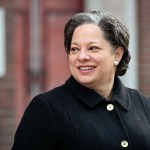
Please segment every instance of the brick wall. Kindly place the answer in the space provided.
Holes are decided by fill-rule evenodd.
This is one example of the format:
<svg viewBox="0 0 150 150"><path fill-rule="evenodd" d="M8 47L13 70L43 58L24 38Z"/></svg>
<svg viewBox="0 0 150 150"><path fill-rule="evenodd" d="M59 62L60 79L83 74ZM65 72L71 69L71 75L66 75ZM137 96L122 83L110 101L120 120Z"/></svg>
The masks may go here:
<svg viewBox="0 0 150 150"><path fill-rule="evenodd" d="M13 114L14 88L14 73L15 69L14 65L12 48L13 42L12 44L13 24L13 20L12 5L12 1L4 0L0 0L0 7L1 7L5 8L6 14L6 56L7 54L6 63L6 67L7 69L6 74L4 77L0 77L0 150L9 150L12 143L12 137L14 133L14 118Z"/></svg>
<svg viewBox="0 0 150 150"><path fill-rule="evenodd" d="M148 0L138 0L138 18L139 34L138 32L139 40L139 74L139 86L140 90L144 92L145 95L150 96L150 1Z"/></svg>

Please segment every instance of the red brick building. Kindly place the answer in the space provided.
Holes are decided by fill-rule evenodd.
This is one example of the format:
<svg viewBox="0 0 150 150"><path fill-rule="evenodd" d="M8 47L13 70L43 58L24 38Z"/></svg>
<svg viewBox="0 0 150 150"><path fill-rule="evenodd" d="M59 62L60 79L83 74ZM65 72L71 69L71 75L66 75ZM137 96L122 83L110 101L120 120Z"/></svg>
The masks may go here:
<svg viewBox="0 0 150 150"><path fill-rule="evenodd" d="M139 36L138 40L139 54L139 89L145 93L146 95L150 96L150 16L149 18L150 12L150 1L146 0L138 0L138 24L139 28L138 32Z"/></svg>
<svg viewBox="0 0 150 150"><path fill-rule="evenodd" d="M6 46L5 51L6 57L5 64L6 70L4 75L0 77L0 150L7 150L12 147L14 133L26 106L27 106L33 96L39 92L46 91L64 82L69 77L69 70L67 64L67 58L64 51L63 40L63 30L66 20L75 13L85 9L86 1L78 0L0 0L0 8L5 9L5 28ZM145 95L150 96L150 25L150 0L136 0L137 7L136 15L137 17L138 36L137 40L138 48L138 87Z"/></svg>

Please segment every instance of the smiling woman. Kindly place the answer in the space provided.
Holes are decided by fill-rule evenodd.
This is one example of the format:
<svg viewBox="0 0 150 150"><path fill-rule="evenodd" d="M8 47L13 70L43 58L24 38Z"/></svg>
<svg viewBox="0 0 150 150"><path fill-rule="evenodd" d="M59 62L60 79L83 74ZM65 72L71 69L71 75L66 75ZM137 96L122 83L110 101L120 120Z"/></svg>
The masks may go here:
<svg viewBox="0 0 150 150"><path fill-rule="evenodd" d="M64 31L64 42L66 51L68 55L71 77L62 85L45 93L35 96L27 108L21 121L16 133L14 143L12 150L45 150L49 149L54 150L119 150L126 148L129 150L149 150L150 144L150 100L137 90L125 87L118 77L123 75L126 73L130 59L130 53L128 49L129 41L129 34L127 28L116 18L114 16L97 11L90 12L79 13L72 17L66 24Z"/></svg>

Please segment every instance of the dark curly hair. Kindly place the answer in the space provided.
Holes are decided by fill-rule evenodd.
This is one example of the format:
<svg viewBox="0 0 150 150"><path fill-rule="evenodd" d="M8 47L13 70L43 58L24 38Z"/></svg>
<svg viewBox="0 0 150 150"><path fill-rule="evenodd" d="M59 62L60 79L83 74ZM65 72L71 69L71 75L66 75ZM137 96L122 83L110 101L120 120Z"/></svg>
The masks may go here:
<svg viewBox="0 0 150 150"><path fill-rule="evenodd" d="M103 31L105 39L114 47L114 50L118 48L119 47L123 47L124 51L122 58L116 69L116 75L117 75L121 76L125 74L128 68L129 62L131 57L128 49L129 45L129 34L128 30L125 25L122 24L119 19L118 19L110 14L104 13L100 11L92 11L90 12L77 13L71 18L69 20L66 24L64 30L64 43L66 52L69 54L70 50L71 43L73 34L75 29L79 26L83 24L88 24L86 23L94 24L100 27L101 30Z"/></svg>

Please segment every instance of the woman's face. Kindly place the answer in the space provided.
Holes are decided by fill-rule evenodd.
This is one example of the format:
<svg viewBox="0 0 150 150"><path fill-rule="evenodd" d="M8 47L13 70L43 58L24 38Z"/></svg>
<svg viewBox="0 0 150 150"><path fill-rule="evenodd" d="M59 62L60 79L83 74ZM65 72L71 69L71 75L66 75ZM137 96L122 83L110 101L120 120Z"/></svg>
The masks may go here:
<svg viewBox="0 0 150 150"><path fill-rule="evenodd" d="M83 85L90 88L94 89L98 88L99 85L111 82L114 78L116 68L114 65L115 57L115 53L113 52L113 48L108 41L106 41L103 35L103 31L97 26L93 24L83 24L85 25L78 26L74 31L71 43L69 58L69 64L71 73L76 80Z"/></svg>

